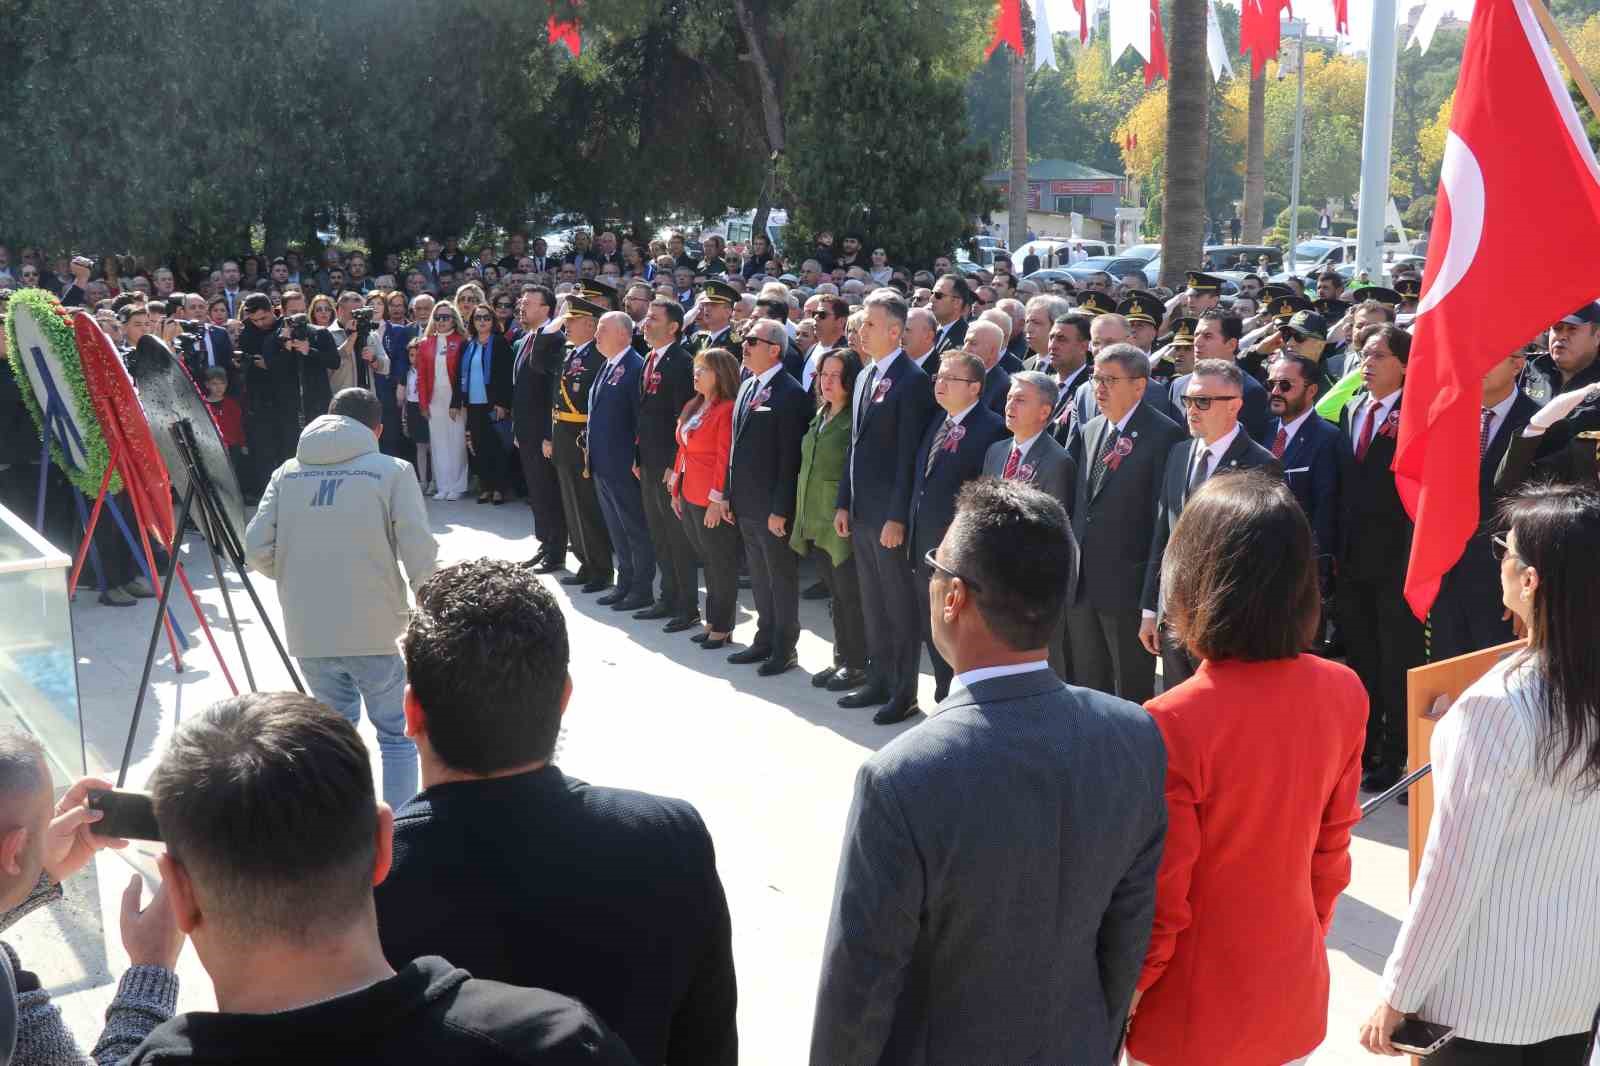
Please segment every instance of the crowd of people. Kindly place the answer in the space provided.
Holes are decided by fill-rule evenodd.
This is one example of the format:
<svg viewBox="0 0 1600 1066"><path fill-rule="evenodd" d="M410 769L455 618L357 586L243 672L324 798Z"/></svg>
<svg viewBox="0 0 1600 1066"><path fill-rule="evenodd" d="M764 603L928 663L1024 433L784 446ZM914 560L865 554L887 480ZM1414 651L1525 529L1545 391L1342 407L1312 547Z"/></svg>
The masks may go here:
<svg viewBox="0 0 1600 1066"><path fill-rule="evenodd" d="M1359 793L1386 790L1405 771L1405 670L1529 634L1529 647L1478 683L1435 734L1437 808L1416 893L1361 1043L1380 1054L1407 1013L1454 1027L1436 1062L1582 1062L1600 995L1600 951L1592 930L1600 722L1582 634L1600 515L1590 428L1600 428L1600 304L1579 308L1485 376L1479 446L1481 523L1423 627L1402 598L1411 529L1391 473L1419 286L1410 273L1350 292L1332 271L1290 286L1192 272L1178 293L1100 274L1083 284L895 268L857 237L819 245L793 275L760 238L741 260L709 238L699 258L604 234L557 262L515 235L504 259L428 240L414 266L367 281L365 258L324 258L330 287L305 323L284 257L249 292L233 260L191 298L213 318L178 348L220 413L234 399L259 507L245 535L251 564L279 581L289 647L318 703L281 695L229 702L184 725L153 782L172 908L218 986L220 1020L198 1031L170 1021L145 1038L144 1055L215 1056L249 1037L314 1047L382 1031L366 1061L398 1061L403 1048L567 1037L604 1061L728 1063L737 1059L730 923L708 832L692 806L565 779L550 760L571 692L565 622L540 573L715 652L731 645L741 584L749 583L758 625L728 660L771 678L796 668L802 597L829 600L834 655L809 682L887 726L915 718L925 649L939 707L866 761L847 822L813 1026L813 1063L1033 1061L1168 1063L1301 1061L1325 1037L1328 929L1346 883ZM527 497L537 551L529 560L436 567L424 496L451 503L475 492L479 504ZM155 293L108 297L125 345L187 332ZM362 705L380 734L382 790L348 750ZM268 826L237 817L275 789L297 792L294 809ZM309 747L328 754L316 790L283 783ZM258 779L217 783L209 766L245 757L265 768ZM316 942L342 963L301 973Z"/></svg>

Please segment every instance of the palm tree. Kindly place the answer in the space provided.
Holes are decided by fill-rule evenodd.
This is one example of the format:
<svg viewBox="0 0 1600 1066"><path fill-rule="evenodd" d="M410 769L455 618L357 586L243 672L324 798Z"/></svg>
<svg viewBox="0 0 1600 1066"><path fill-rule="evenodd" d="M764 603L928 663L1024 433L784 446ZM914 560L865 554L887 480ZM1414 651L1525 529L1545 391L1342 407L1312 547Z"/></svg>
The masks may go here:
<svg viewBox="0 0 1600 1066"><path fill-rule="evenodd" d="M1205 220L1205 187L1208 145L1209 74L1206 52L1207 0L1172 0L1170 21L1168 102L1162 222L1162 276L1159 283L1170 288L1182 288L1185 273L1200 266Z"/></svg>
<svg viewBox="0 0 1600 1066"><path fill-rule="evenodd" d="M1244 243L1257 244L1261 243L1264 220L1264 154L1265 66L1260 75L1252 78L1249 84L1247 132L1247 154L1242 225L1242 239Z"/></svg>

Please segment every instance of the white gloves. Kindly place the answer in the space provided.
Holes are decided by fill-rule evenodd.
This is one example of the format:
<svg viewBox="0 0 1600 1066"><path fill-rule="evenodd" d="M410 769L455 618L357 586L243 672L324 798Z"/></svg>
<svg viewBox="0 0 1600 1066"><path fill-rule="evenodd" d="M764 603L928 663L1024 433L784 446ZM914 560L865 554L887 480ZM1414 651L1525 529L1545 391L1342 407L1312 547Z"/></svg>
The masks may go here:
<svg viewBox="0 0 1600 1066"><path fill-rule="evenodd" d="M1532 437L1541 435L1557 422L1566 417L1578 406L1600 394L1600 384L1596 384L1580 390L1574 390L1558 395L1532 416L1523 435Z"/></svg>

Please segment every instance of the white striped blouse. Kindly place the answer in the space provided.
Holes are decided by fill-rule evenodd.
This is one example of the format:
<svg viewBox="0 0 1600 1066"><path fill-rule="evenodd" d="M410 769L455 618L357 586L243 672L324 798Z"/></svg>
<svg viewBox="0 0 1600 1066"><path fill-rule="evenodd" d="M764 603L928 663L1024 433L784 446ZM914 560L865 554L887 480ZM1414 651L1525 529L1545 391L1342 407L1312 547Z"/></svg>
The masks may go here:
<svg viewBox="0 0 1600 1066"><path fill-rule="evenodd" d="M1509 660L1498 665L1467 690L1441 721L1432 738L1436 805L1410 909L1386 966L1381 989L1392 1008L1455 1027L1458 1037L1491 1043L1528 1044L1588 1030L1600 1004L1600 793L1581 793L1571 763L1552 780L1539 746L1545 731L1540 675L1529 665L1513 668Z"/></svg>

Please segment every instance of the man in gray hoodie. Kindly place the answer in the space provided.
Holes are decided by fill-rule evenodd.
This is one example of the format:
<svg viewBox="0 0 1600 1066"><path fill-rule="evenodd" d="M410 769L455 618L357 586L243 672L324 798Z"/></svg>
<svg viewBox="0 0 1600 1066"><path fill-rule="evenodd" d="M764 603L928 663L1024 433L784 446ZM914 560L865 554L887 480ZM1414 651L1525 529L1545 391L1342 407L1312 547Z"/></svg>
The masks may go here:
<svg viewBox="0 0 1600 1066"><path fill-rule="evenodd" d="M409 618L406 580L414 591L435 571L437 547L412 465L379 452L383 407L371 390L348 387L334 396L329 414L316 418L301 431L296 454L273 473L244 537L250 567L277 581L289 653L295 656L312 695L357 724L363 700L379 736L384 800L396 810L416 793L418 772L415 746L405 734L403 703L405 671L396 643Z"/></svg>

